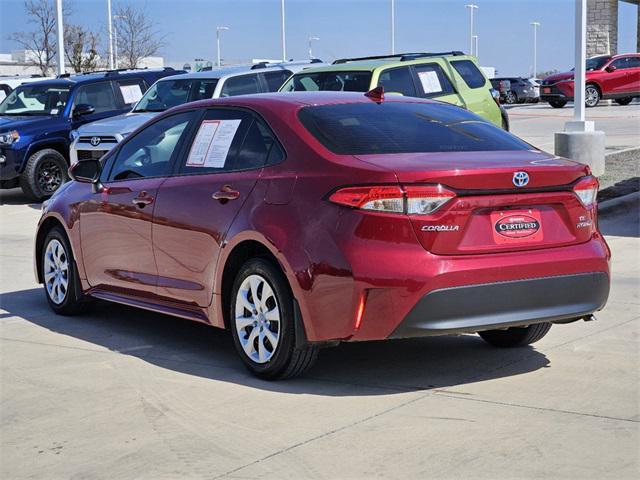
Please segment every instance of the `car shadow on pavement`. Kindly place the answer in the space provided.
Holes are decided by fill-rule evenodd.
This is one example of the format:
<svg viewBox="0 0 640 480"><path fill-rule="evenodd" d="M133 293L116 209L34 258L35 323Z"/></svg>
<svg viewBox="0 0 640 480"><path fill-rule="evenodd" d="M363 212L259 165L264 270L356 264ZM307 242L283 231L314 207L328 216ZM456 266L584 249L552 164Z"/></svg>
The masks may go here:
<svg viewBox="0 0 640 480"><path fill-rule="evenodd" d="M40 337L33 348L44 348L42 344L95 351L97 355L115 353L133 356L156 366L185 374L277 392L331 396L388 395L402 392L439 389L531 372L550 365L545 355L530 347L515 349L496 349L487 345L476 335L449 336L378 342L346 343L334 348L323 349L316 365L301 378L277 382L257 380L246 371L235 351L229 333L206 325L119 305L98 302L88 314L72 317L57 316L50 311L41 288L0 294L0 308L7 312L3 317L18 317L62 336L45 342ZM21 341L5 329L4 339ZM67 336L87 343L70 341Z"/></svg>
<svg viewBox="0 0 640 480"><path fill-rule="evenodd" d="M0 205L26 205L34 209L41 210L41 203L35 203L31 202L24 194L21 189L17 188L16 189L0 190Z"/></svg>
<svg viewBox="0 0 640 480"><path fill-rule="evenodd" d="M610 236L640 238L640 197L636 195L632 200L621 203L605 214L599 214L598 226L603 235Z"/></svg>

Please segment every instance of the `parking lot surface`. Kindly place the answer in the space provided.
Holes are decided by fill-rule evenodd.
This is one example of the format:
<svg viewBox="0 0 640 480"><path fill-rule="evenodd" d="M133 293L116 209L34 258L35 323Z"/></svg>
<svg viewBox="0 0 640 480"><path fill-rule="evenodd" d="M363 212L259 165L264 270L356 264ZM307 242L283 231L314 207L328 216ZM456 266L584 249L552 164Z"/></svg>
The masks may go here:
<svg viewBox="0 0 640 480"><path fill-rule="evenodd" d="M639 447L640 443L640 246L637 202L600 221L613 252L613 281L609 303L594 322L557 326L533 348L502 350L490 348L476 335L346 345L322 351L318 364L302 379L272 383L256 380L244 370L227 333L190 322L105 303L81 317L57 317L49 310L41 287L33 281L31 248L40 205L28 205L17 191L8 191L0 208L0 355L1 391L0 478L92 479L305 478L505 478L637 478L640 471Z"/></svg>
<svg viewBox="0 0 640 480"><path fill-rule="evenodd" d="M563 131L565 122L573 120L573 102L561 109L556 109L543 102L539 104L525 104L513 106L508 108L511 132L537 147L548 152L554 153L554 133ZM637 100L626 106L620 106L612 102L609 106L606 101L596 107L586 109L586 120L594 121L596 130L605 131L607 153L634 147L640 147L640 104Z"/></svg>

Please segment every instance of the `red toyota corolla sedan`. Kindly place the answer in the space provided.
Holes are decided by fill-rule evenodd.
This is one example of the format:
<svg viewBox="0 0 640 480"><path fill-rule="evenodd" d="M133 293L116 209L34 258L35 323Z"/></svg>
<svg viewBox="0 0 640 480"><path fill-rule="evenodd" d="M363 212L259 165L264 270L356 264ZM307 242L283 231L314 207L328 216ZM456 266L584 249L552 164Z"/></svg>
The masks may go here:
<svg viewBox="0 0 640 480"><path fill-rule="evenodd" d="M70 172L73 179L44 204L35 246L36 272L52 310L63 315L77 313L93 298L136 306L229 329L241 359L253 373L268 380L301 374L313 363L320 347L342 342L476 332L490 344L501 347L525 346L545 336L552 324L587 319L605 305L608 296L610 251L597 228L596 196L598 185L586 166L542 152L466 110L447 104L375 93L291 93L237 97L186 104L154 118L99 161L90 159L76 164Z"/></svg>

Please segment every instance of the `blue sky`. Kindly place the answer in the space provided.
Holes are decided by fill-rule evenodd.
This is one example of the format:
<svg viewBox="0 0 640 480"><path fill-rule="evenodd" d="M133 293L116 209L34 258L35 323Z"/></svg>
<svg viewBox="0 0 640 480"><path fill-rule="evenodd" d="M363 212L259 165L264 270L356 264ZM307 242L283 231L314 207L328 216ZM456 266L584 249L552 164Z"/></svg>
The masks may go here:
<svg viewBox="0 0 640 480"><path fill-rule="evenodd" d="M223 33L223 57L229 59L278 58L280 54L280 0L128 0L144 6L160 32L166 35L166 45L161 53L168 62L182 62L201 57L213 60L215 56L215 25L226 25L231 29ZM540 22L538 49L538 70L565 69L573 65L574 0L473 0L480 8L476 12L476 32L479 37L479 56L481 65L497 67L503 75L528 74L532 63L532 28L529 23L535 20ZM341 57L386 53L390 50L389 0L287 0L287 57L305 58L307 54L307 39L310 34L321 38L314 44L314 55L327 61ZM457 49L469 51L467 0L396 0L396 51L436 51ZM24 0L0 0L0 52L8 52L18 47L7 39L11 32L25 28ZM73 4L73 21L104 31L106 23L106 0L62 0ZM635 51L637 6L620 2L619 51Z"/></svg>

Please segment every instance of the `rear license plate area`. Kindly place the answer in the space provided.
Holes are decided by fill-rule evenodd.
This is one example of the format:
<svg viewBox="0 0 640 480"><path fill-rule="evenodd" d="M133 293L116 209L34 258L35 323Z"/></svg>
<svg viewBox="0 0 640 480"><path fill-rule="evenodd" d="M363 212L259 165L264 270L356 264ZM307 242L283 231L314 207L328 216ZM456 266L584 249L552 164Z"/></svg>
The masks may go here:
<svg viewBox="0 0 640 480"><path fill-rule="evenodd" d="M496 211L491 213L491 220L493 239L495 243L500 245L509 244L526 244L539 242L543 240L543 229L540 211L533 209L521 209L519 210L508 210Z"/></svg>

